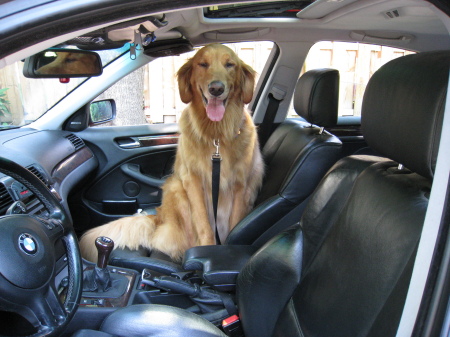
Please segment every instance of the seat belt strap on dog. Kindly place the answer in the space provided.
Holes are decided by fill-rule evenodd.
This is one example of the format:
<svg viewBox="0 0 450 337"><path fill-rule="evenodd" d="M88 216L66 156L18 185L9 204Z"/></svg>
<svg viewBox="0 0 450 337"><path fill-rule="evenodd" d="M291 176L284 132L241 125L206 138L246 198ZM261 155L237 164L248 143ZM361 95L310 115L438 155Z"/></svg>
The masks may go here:
<svg viewBox="0 0 450 337"><path fill-rule="evenodd" d="M213 144L216 148L216 150L211 157L212 161L212 196L213 208L215 224L215 232L216 244L220 245L221 243L218 231L217 224L217 212L219 192L220 182L220 163L222 159L219 150L220 144L218 139L215 139Z"/></svg>
<svg viewBox="0 0 450 337"><path fill-rule="evenodd" d="M281 88L277 86L273 86L268 96L269 101L263 121L260 125L259 133L260 147L263 148L263 147L270 136L275 118L279 107L279 105L286 95L286 91Z"/></svg>

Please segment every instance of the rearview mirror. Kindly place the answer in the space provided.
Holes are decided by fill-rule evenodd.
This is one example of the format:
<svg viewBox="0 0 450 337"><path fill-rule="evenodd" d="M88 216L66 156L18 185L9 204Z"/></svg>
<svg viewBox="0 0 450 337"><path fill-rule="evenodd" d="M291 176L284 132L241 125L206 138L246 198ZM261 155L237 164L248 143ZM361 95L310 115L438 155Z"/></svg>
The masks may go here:
<svg viewBox="0 0 450 337"><path fill-rule="evenodd" d="M25 62L23 70L23 75L28 78L61 78L84 77L98 76L102 74L102 65L100 57L97 53L93 52L74 49L67 49L53 48L41 52L25 59Z"/></svg>

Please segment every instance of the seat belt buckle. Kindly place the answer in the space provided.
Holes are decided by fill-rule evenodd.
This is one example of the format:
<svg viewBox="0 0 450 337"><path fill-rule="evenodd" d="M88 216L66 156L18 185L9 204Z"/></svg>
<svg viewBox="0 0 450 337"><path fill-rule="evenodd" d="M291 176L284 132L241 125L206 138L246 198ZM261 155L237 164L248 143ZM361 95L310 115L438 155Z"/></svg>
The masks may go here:
<svg viewBox="0 0 450 337"><path fill-rule="evenodd" d="M222 327L226 335L230 337L243 337L244 335L239 317L236 315L234 315L227 318L222 321Z"/></svg>

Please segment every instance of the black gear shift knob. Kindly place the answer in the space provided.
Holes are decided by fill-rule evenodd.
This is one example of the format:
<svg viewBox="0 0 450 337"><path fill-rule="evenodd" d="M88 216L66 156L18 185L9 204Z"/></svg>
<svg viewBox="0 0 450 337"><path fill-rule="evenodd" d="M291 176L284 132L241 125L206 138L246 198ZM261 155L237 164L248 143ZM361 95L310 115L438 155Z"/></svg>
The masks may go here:
<svg viewBox="0 0 450 337"><path fill-rule="evenodd" d="M110 254L114 247L114 241L111 239L107 237L103 236L96 238L95 245L98 251L98 255L97 266L100 268L106 268L109 258Z"/></svg>

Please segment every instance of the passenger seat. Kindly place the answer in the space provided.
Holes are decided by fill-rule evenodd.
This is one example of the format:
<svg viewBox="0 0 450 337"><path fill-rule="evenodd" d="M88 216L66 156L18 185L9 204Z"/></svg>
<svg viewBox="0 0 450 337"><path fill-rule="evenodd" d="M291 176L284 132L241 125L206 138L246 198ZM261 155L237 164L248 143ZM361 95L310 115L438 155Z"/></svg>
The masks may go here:
<svg viewBox="0 0 450 337"><path fill-rule="evenodd" d="M255 209L239 223L231 232L226 240L226 244L243 244L247 245L256 243L259 247L278 232L285 228L281 225L275 229L271 227L290 212L295 211L291 215L299 219L309 197L327 171L340 157L341 141L324 129L336 125L338 116L339 74L338 70L326 68L309 70L301 76L296 85L293 102L295 111L301 118L295 119L287 119L276 128L269 138L262 150L263 157L266 165L266 170L263 185L255 203ZM286 226L292 223L286 221Z"/></svg>
<svg viewBox="0 0 450 337"><path fill-rule="evenodd" d="M263 185L255 203L256 207L231 231L224 244L231 245L254 245L255 250L276 234L291 224L290 219L294 217L299 220L308 199L326 172L339 159L341 148L341 142L338 138L326 131L323 127L335 125L337 120L339 81L339 72L334 69L315 69L307 72L300 77L295 88L294 108L298 115L306 121L300 119L287 119L279 125L269 138L262 151L266 166L266 171ZM116 249L112 252L109 264L134 269L140 271L144 268L168 274L184 270L181 266L172 262L168 256L159 252L150 252L145 249L134 251L127 249Z"/></svg>

